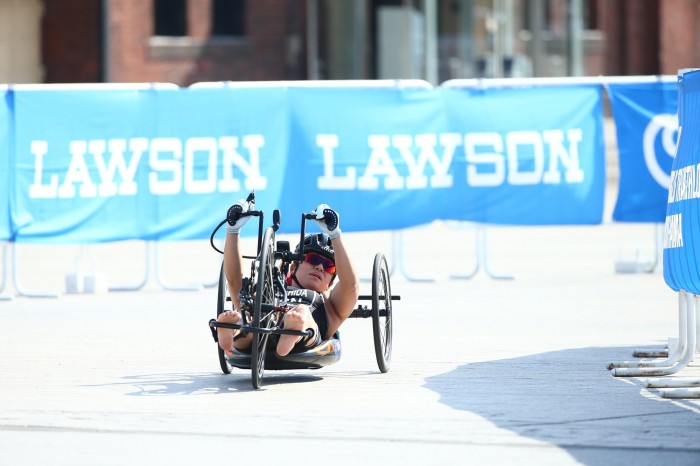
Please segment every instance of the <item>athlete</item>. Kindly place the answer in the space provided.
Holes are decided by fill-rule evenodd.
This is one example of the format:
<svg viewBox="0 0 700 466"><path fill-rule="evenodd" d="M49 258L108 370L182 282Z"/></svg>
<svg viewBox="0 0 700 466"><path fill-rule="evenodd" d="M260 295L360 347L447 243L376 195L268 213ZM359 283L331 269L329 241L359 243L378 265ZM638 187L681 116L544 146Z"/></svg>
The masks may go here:
<svg viewBox="0 0 700 466"><path fill-rule="evenodd" d="M339 221L339 214L325 204L320 204L313 213L316 215L315 221L323 233L305 235L304 241L304 259L291 263L287 278L289 309L284 315L282 324L285 329L300 330L310 329L313 334L311 338L292 335L280 335L276 349L278 355L285 356L291 352L299 352L317 345L332 336L353 311L359 295L359 281L353 264L344 246ZM224 312L217 317L218 322L242 324L242 317L238 295L242 282L243 259L240 250L239 232L251 216L240 217L235 220L229 217L224 250L224 269L234 310ZM252 332L243 337L238 329L217 328L219 346L230 356L235 348L241 350L248 350L252 343ZM243 199L234 204L240 206L239 211L246 212L249 206ZM301 251L301 245L297 245L296 252Z"/></svg>

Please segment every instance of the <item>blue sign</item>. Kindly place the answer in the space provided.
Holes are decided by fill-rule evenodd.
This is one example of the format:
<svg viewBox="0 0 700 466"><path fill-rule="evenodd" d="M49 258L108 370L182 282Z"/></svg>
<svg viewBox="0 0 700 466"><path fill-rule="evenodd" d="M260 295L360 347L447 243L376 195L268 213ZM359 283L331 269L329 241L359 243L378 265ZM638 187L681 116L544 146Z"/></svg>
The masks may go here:
<svg viewBox="0 0 700 466"><path fill-rule="evenodd" d="M665 218L667 196L671 167L675 153L678 124L677 114L678 98L678 86L676 82L656 82L652 83L616 83L608 85L608 90L615 122L619 154L619 166L620 172L619 191L613 215L614 221L637 222L663 222Z"/></svg>
<svg viewBox="0 0 700 466"><path fill-rule="evenodd" d="M10 101L11 95L6 88L0 86L0 241L11 239L12 234L10 218L11 214L10 205L10 195L12 179L10 174L12 163L12 150L11 131L12 123L11 103Z"/></svg>
<svg viewBox="0 0 700 466"><path fill-rule="evenodd" d="M19 89L14 90L14 143L8 175L15 181L10 192L11 230L15 239L28 242L102 242L132 239L175 240L207 238L232 203L255 190L257 208L270 214L274 208L283 211L282 232L297 232L300 212L308 212L321 203L328 203L342 214L344 231L399 229L442 219L521 225L594 224L601 221L605 181L600 86L567 86L478 90L419 87L351 87L261 86L181 89L125 88L103 90ZM256 229L247 227L243 234L254 235Z"/></svg>
<svg viewBox="0 0 700 466"><path fill-rule="evenodd" d="M271 209L279 200L287 158L287 119L284 90L269 89L207 89L75 91L65 90L15 91L16 154L14 202L17 239L23 241L96 242L132 239L165 239L174 240L207 238L215 224L225 217L226 207L256 188L267 193L262 197Z"/></svg>
<svg viewBox="0 0 700 466"><path fill-rule="evenodd" d="M466 185L456 188L452 173L456 141L445 141L446 123L439 90L416 88L301 88L289 88L291 118L289 162L284 184L283 212L298 212L302 209L311 210L320 203L326 203L341 212L344 231L359 231L397 229L426 223L442 217L452 201L449 196L453 189L466 189ZM285 226L290 231L298 231L297 221Z"/></svg>
<svg viewBox="0 0 700 466"><path fill-rule="evenodd" d="M498 224L527 225L596 224L602 221L605 180L605 172L602 115L602 88L596 85L476 89L469 88L445 89L443 95L448 121L448 134L453 134L461 140L454 157L454 188L446 198L450 207L443 218Z"/></svg>
<svg viewBox="0 0 700 466"><path fill-rule="evenodd" d="M685 73L680 77L678 85L680 94L679 114L678 146L670 175L664 236L664 279L668 286L676 291L683 290L695 294L700 294L700 271L699 267L700 235L700 70Z"/></svg>

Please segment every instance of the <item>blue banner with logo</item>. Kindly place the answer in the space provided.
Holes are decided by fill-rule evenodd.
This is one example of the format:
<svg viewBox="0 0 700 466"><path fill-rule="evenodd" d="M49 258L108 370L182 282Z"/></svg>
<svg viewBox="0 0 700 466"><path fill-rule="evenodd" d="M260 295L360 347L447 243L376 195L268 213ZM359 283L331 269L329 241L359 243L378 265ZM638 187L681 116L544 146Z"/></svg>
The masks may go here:
<svg viewBox="0 0 700 466"><path fill-rule="evenodd" d="M103 90L21 89L13 90L14 108L13 153L9 176L15 180L10 197L13 236L20 241L63 242L101 242L131 239L174 240L207 238L232 203L255 190L257 208L270 214L275 207L283 210L281 232L298 232L299 214L325 202L341 212L344 231L399 229L442 219L522 225L592 224L601 222L605 181L602 130L601 86L567 86L478 90L419 87L347 87L269 86L174 89L124 88ZM243 234L255 235L255 229L248 227Z"/></svg>
<svg viewBox="0 0 700 466"><path fill-rule="evenodd" d="M448 197L455 190L467 187L456 187L452 176L454 143L445 144L446 123L440 91L432 88L299 88L289 88L291 120L289 164L285 179L285 196L282 204L283 212L295 212L312 209L320 203L326 203L341 212L344 231L398 229L425 223L442 218L453 203L459 202ZM285 225L292 231L298 231L298 222Z"/></svg>
<svg viewBox="0 0 700 466"><path fill-rule="evenodd" d="M663 222L666 214L666 201L677 136L678 122L677 116L678 98L678 86L675 82L634 83L614 83L607 86L616 128L620 170L619 191L613 214L613 220L629 222Z"/></svg>
<svg viewBox="0 0 700 466"><path fill-rule="evenodd" d="M605 180L605 172L602 115L602 87L597 85L561 86L548 87L479 88L445 88L443 94L448 122L447 132L460 140L454 152L453 187L444 201L449 201L449 208L444 218L496 224L531 225L596 224L602 221Z"/></svg>
<svg viewBox="0 0 700 466"><path fill-rule="evenodd" d="M271 208L278 203L287 162L287 118L284 89L185 89L163 90L150 89L84 90L15 90L15 163L13 175L16 181L13 200L16 237L20 241L95 242L131 239L170 240L207 238L215 225L224 218L227 206L253 189L266 191L262 205Z"/></svg>
<svg viewBox="0 0 700 466"><path fill-rule="evenodd" d="M684 73L679 79L678 85L680 97L678 112L679 116L678 145L670 176L663 246L664 246L664 279L668 286L676 291L683 290L695 294L700 294L700 177L700 70Z"/></svg>
<svg viewBox="0 0 700 466"><path fill-rule="evenodd" d="M11 96L6 87L0 86L0 241L8 240L12 237L11 224L10 195L12 180L11 176L12 156L11 126L13 122L11 110Z"/></svg>

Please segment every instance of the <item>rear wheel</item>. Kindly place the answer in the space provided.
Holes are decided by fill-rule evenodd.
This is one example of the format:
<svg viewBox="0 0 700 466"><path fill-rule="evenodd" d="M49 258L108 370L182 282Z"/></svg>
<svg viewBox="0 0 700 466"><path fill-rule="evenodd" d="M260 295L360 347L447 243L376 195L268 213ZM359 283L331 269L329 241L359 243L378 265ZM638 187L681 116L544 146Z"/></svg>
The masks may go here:
<svg viewBox="0 0 700 466"><path fill-rule="evenodd" d="M274 311L269 309L276 306L273 281L275 231L269 226L265 232L261 247L257 272L255 290L252 326L264 329L270 329L274 323ZM251 361L252 383L255 390L261 387L264 370L266 349L269 333L253 333Z"/></svg>
<svg viewBox="0 0 700 466"><path fill-rule="evenodd" d="M382 373L388 372L390 364L392 348L392 303L389 272L386 259L383 254L379 253L375 256L374 261L372 279L372 317L375 351L378 367Z"/></svg>
<svg viewBox="0 0 700 466"><path fill-rule="evenodd" d="M225 308L227 293L227 285L223 266L222 262L220 273L218 286L217 313L217 317L226 310ZM224 374L230 374L232 370L232 366L230 365L225 357L225 353L217 343L218 356L221 369Z"/></svg>

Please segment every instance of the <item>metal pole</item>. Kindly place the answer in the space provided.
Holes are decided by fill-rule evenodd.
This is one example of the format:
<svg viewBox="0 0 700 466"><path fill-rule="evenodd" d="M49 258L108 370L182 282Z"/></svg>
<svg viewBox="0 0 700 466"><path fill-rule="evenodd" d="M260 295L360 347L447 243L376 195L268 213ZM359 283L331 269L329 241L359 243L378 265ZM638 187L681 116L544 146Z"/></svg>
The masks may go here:
<svg viewBox="0 0 700 466"><path fill-rule="evenodd" d="M545 57L542 33L544 25L544 1L534 1L529 3L529 12L528 10L531 36L530 53L532 58L533 68L533 76L538 77L544 75L544 61Z"/></svg>
<svg viewBox="0 0 700 466"><path fill-rule="evenodd" d="M490 16L487 20L487 28L492 39L492 57L493 73L492 77L496 78L500 78L504 77L503 72L503 61L504 57L502 36L503 8L503 0L492 0L492 11Z"/></svg>
<svg viewBox="0 0 700 466"><path fill-rule="evenodd" d="M425 51L425 80L434 85L438 85L438 62L437 39L437 5L436 0L424 0Z"/></svg>
<svg viewBox="0 0 700 466"><path fill-rule="evenodd" d="M366 39L365 32L366 5L364 1L355 1L353 4L353 22L352 27L353 47L351 76L355 79L362 79L366 78L365 61Z"/></svg>
<svg viewBox="0 0 700 466"><path fill-rule="evenodd" d="M307 19L306 23L307 33L307 79L312 80L320 80L318 66L318 0L307 0Z"/></svg>
<svg viewBox="0 0 700 466"><path fill-rule="evenodd" d="M584 72L583 67L583 22L582 15L583 5L582 0L569 0L568 18L569 20L568 55L567 65L569 76L582 76Z"/></svg>

